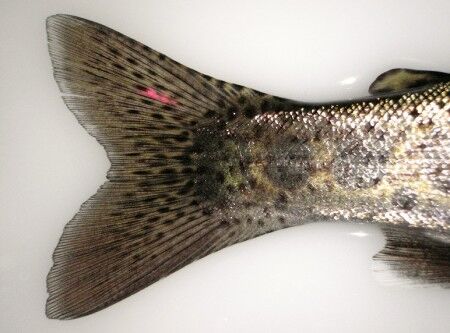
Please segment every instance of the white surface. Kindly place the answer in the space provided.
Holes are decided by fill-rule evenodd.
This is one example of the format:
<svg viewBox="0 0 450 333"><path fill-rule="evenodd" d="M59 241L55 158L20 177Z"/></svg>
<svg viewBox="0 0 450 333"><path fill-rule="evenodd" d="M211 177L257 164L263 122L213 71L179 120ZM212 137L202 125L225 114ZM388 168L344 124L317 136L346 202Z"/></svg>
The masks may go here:
<svg viewBox="0 0 450 333"><path fill-rule="evenodd" d="M0 332L363 332L450 332L450 291L437 288L384 287L377 283L370 270L371 256L383 247L383 237L377 228L362 225L328 224L311 225L281 231L221 251L187 267L160 282L109 308L84 318L65 322L48 320L44 315L46 275L51 265L51 255L65 224L104 180L109 165L104 150L84 131L64 105L52 76L46 41L44 20L49 14L62 13L78 15L107 25L207 74L285 97L303 100L330 100L364 95L372 79L385 70L398 66L450 71L450 1L347 1L74 1L1 1L0 6L0 260Z"/></svg>

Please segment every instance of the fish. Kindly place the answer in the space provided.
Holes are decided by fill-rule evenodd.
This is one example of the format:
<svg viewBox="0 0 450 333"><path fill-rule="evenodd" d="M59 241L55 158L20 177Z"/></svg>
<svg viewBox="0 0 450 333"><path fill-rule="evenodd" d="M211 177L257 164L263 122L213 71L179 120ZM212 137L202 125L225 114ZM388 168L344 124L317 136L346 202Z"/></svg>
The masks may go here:
<svg viewBox="0 0 450 333"><path fill-rule="evenodd" d="M290 100L217 79L180 64L167 56L105 26L79 17L57 14L46 19L48 45L54 76L65 103L81 125L104 147L111 164L106 181L66 225L53 255L53 264L47 278L46 316L53 319L74 319L97 312L135 293L193 262L223 248L271 232L316 221L343 221L377 224L385 234L386 246L372 258L408 283L450 287L450 74L416 69L396 68L381 74L370 87L368 97L337 102L313 103Z"/></svg>

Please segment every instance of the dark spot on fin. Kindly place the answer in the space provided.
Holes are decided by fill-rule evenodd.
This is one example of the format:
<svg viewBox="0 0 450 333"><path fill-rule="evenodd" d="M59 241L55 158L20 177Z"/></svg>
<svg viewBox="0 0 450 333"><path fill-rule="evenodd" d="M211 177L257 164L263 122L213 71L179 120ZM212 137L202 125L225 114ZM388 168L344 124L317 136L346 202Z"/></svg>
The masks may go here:
<svg viewBox="0 0 450 333"><path fill-rule="evenodd" d="M402 282L408 283L431 284L438 284L446 288L450 288L450 235L441 233L426 231L409 227L384 226L382 229L386 237L387 243L383 249L373 257L376 262L382 262L386 264L385 269L375 269L377 274L382 274L386 272L386 268L390 269L400 277L405 278ZM382 279L383 282L393 282Z"/></svg>
<svg viewBox="0 0 450 333"><path fill-rule="evenodd" d="M369 93L373 95L398 92L409 89L420 88L420 87L444 81L450 80L450 74L441 72L416 70L412 69L396 68L398 69L392 69L379 75L369 88Z"/></svg>

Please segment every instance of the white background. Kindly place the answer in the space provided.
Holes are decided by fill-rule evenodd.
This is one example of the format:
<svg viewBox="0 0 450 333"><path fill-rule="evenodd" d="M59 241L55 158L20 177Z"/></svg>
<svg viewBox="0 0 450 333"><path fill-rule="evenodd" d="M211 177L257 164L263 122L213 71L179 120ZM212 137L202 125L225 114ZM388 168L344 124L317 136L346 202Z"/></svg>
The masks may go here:
<svg viewBox="0 0 450 333"><path fill-rule="evenodd" d="M0 1L0 332L340 332L450 332L450 291L437 288L410 288L379 285L370 269L371 256L383 247L384 239L379 230L372 226L341 224L320 224L283 230L224 250L197 262L109 308L84 318L71 321L48 320L44 314L46 296L45 279L51 264L51 255L65 224L104 180L109 163L101 146L84 131L64 105L52 76L45 35L45 17L57 13L74 14L105 24L150 46L191 67L213 76L285 97L308 101L333 100L365 95L370 82L380 73L393 67L408 67L450 71L450 4L449 0L303 1L66 1Z"/></svg>

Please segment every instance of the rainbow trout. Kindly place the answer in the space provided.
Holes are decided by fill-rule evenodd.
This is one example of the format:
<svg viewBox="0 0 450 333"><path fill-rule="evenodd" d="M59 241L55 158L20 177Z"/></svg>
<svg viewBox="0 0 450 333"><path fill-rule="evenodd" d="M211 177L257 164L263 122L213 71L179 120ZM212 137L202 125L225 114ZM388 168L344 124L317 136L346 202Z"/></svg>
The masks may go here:
<svg viewBox="0 0 450 333"><path fill-rule="evenodd" d="M106 181L66 226L53 256L54 264L48 276L48 298L46 312L49 318L70 319L96 312L140 290L192 262L222 248L277 230L319 220L344 220L379 224L387 237L386 247L373 257L406 279L449 287L450 280L450 74L404 69L393 69L378 77L369 89L372 96L364 99L322 104L296 102L216 79L186 67L150 48L102 25L73 16L55 15L47 19L49 50L56 79L66 104L84 128L104 146L111 164Z"/></svg>

